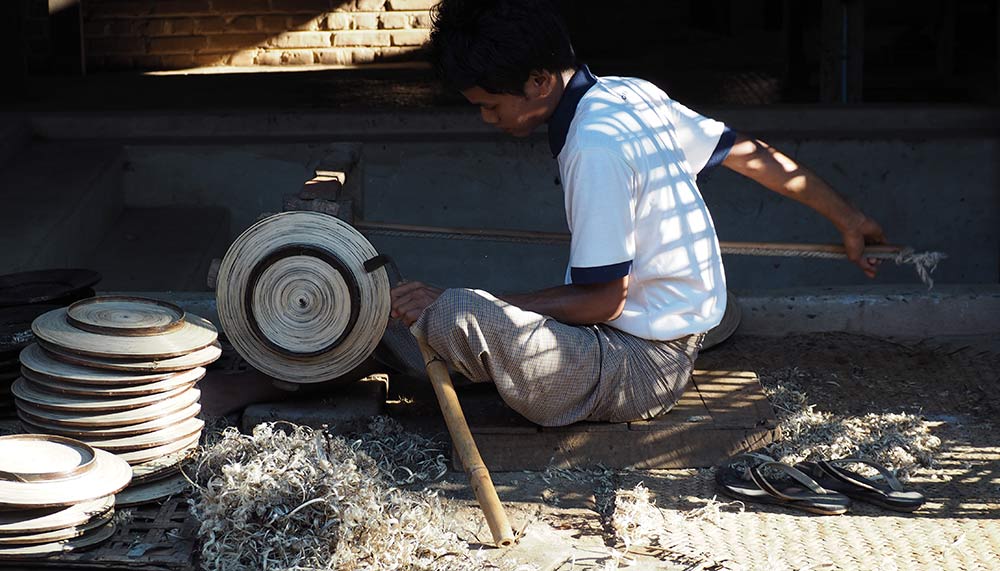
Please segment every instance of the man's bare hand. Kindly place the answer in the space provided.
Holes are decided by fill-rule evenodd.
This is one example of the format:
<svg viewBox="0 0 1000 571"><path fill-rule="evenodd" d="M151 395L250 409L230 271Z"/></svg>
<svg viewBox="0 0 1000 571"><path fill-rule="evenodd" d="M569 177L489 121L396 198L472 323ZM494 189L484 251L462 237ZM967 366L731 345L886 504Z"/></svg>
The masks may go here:
<svg viewBox="0 0 1000 571"><path fill-rule="evenodd" d="M886 240L879 224L859 211L849 221L840 228L848 258L862 269L869 278L874 278L876 274L880 260L873 258L866 258L862 256L866 245L884 244Z"/></svg>
<svg viewBox="0 0 1000 571"><path fill-rule="evenodd" d="M400 319L408 326L412 325L421 315L425 309L435 301L442 293L443 289L435 287L419 282L404 282L392 289L390 293L391 301L391 317Z"/></svg>

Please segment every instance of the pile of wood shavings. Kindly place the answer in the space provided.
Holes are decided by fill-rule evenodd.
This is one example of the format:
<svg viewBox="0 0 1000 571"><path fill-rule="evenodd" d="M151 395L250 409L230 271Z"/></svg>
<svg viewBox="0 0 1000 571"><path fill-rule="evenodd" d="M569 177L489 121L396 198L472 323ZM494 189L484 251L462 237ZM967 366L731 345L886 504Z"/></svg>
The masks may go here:
<svg viewBox="0 0 1000 571"><path fill-rule="evenodd" d="M687 569L736 570L729 561L717 559L710 554L694 549L687 534L700 525L718 525L720 513L724 510L736 507L742 512L744 506L739 502L724 503L711 499L701 508L687 512L661 509L655 506L650 491L640 482L632 489L617 489L614 495L614 509L609 518L610 526L621 549L610 549L605 571L612 571L630 566L631 555L644 555L667 561Z"/></svg>
<svg viewBox="0 0 1000 571"><path fill-rule="evenodd" d="M857 457L871 459L897 471L898 476L909 477L917 467L931 467L942 441L931 433L932 424L918 416L906 413L870 413L860 416L850 416L815 410L802 386L808 379L808 375L792 368L761 376L761 383L778 416L782 435L781 440L768 446L765 452L779 461L790 464L807 460L850 458Z"/></svg>
<svg viewBox="0 0 1000 571"><path fill-rule="evenodd" d="M377 416L370 421L367 431L353 436L351 446L356 451L366 454L374 460L385 478L394 485L399 486L440 480L447 472L447 459L444 453L445 444L407 431L398 422L387 416Z"/></svg>
<svg viewBox="0 0 1000 571"><path fill-rule="evenodd" d="M620 489L615 492L615 507L610 519L611 526L617 538L627 550L634 545L648 544L650 539L654 536L658 536L663 524L663 517L653 503L648 489L640 482L631 490Z"/></svg>
<svg viewBox="0 0 1000 571"><path fill-rule="evenodd" d="M232 428L224 430L218 441L203 449L193 466L193 477L199 489L193 502L193 514L200 520L201 555L204 568L222 571L316 569L363 570L413 569L460 570L492 567L474 556L465 555L466 545L445 527L442 505L435 493L399 490L385 481L375 462L344 439L304 427L281 423L258 425L249 437Z"/></svg>

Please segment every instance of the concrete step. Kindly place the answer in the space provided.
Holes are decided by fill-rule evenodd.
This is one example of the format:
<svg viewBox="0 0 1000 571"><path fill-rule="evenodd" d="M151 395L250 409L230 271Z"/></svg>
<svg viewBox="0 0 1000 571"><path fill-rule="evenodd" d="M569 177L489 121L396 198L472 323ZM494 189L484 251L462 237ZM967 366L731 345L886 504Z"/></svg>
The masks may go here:
<svg viewBox="0 0 1000 571"><path fill-rule="evenodd" d="M0 272L6 273L51 267L79 267L123 208L120 182L123 160L120 146L114 144L50 143L41 141L18 153L0 172L0 258Z"/></svg>
<svg viewBox="0 0 1000 571"><path fill-rule="evenodd" d="M227 208L202 206L187 207L125 208L110 227L90 256L88 266L102 273L104 278L100 285L101 290L146 291L207 291L206 278L212 258L222 258L229 244L230 218Z"/></svg>

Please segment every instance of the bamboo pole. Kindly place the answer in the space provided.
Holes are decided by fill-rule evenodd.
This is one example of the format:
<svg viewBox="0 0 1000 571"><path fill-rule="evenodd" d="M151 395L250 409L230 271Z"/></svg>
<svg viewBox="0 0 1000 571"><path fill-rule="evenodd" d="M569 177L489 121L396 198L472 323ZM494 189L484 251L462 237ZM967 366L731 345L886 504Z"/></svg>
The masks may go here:
<svg viewBox="0 0 1000 571"><path fill-rule="evenodd" d="M514 535L505 511L500 501L489 473L475 443L462 410L445 362L431 349L420 335L416 335L425 365L456 451L470 481L471 487L484 514L496 547L510 547L514 542Z"/></svg>

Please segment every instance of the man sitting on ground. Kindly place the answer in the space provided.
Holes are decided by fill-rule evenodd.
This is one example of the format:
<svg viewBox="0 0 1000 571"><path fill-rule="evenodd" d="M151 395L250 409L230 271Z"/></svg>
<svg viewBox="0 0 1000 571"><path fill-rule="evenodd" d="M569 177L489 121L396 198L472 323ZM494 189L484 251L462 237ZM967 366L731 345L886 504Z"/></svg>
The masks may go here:
<svg viewBox="0 0 1000 571"><path fill-rule="evenodd" d="M413 373L423 371L423 362L408 326L415 328L454 370L475 382L494 382L505 402L529 420L548 427L586 420L619 422L656 417L670 410L686 387L705 332L720 322L726 307L726 280L714 224L696 183L697 174L721 164L750 178L769 189L808 205L831 221L841 233L849 257L871 278L878 262L861 257L865 244L885 242L879 225L851 205L811 171L761 141L740 134L689 109L647 81L623 77L598 77L577 61L565 27L554 7L545 0L443 0L437 8L431 39L431 56L445 79L481 110L482 120L515 137L524 137L545 124L564 190L567 222L572 235L565 284L536 292L501 296L473 289L441 289L418 282L403 283L392 290L392 318L383 342Z"/></svg>

